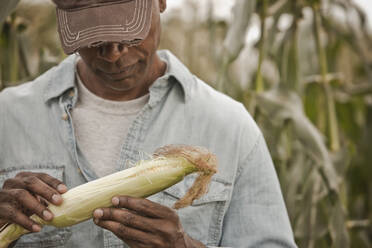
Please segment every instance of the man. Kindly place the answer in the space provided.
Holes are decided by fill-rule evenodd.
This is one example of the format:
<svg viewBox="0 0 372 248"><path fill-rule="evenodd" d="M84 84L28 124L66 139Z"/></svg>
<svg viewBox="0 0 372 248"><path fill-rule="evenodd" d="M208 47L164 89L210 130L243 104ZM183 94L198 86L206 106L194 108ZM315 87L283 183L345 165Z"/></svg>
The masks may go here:
<svg viewBox="0 0 372 248"><path fill-rule="evenodd" d="M262 135L255 123L242 105L215 91L190 73L184 65L168 51L157 51L161 34L160 14L166 10L166 0L86 0L82 1L66 0L54 0L57 6L57 16L62 46L67 54L78 53L69 57L57 67L50 70L32 82L17 87L4 90L0 95L0 183L4 185L0 193L0 227L6 223L17 223L34 233L24 236L16 243L16 247L236 247L296 247L273 165ZM42 228L28 217L34 213L47 221L54 217L48 210L44 200L56 205L62 204L61 194L70 188L130 166L130 161L136 161L142 158L142 153L150 153L160 146L179 143L206 147L216 154L219 160L219 172L213 177L208 194L194 202L192 206L176 211L170 208L175 201L184 195L195 177L190 176L180 183L147 199L138 199L119 195L111 199L116 208L105 208L94 211L94 221L88 221L70 228L60 229L49 227Z"/></svg>

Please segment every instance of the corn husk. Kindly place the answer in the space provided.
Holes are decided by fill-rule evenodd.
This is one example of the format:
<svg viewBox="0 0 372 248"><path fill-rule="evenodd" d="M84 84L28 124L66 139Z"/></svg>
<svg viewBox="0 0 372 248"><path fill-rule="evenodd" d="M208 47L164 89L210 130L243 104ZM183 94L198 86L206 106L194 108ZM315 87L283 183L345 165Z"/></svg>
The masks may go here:
<svg viewBox="0 0 372 248"><path fill-rule="evenodd" d="M188 174L195 172L200 173L193 185L182 199L175 203L174 208L178 209L190 205L194 199L197 199L207 192L207 187L214 173L216 173L216 166L217 162L216 157L204 148L179 145L171 145L159 149L155 152L153 160L140 161L133 167L79 186L70 190L62 195L63 200L63 204L59 206L49 205L48 208L54 215L53 221L47 222L35 215L31 216L33 220L41 225L52 225L56 227L66 227L74 225L92 218L94 210L98 208L112 207L111 199L115 196L124 195L135 197L146 197L159 192L181 181ZM10 244L21 236L29 232L22 227L16 224L10 224L0 229L0 248L6 248Z"/></svg>

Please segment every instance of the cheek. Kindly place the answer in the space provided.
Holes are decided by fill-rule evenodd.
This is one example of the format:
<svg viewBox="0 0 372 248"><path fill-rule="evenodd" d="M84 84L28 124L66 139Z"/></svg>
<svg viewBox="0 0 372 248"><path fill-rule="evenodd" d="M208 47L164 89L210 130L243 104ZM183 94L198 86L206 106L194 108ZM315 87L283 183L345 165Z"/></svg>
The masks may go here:
<svg viewBox="0 0 372 248"><path fill-rule="evenodd" d="M138 48L146 58L146 60L151 60L151 59L156 52L159 43L158 38L155 34L156 33L150 33L149 35Z"/></svg>
<svg viewBox="0 0 372 248"><path fill-rule="evenodd" d="M86 48L79 51L79 53L81 57L85 62L87 65L91 66L95 64L96 59L98 51L97 52L96 48Z"/></svg>
<svg viewBox="0 0 372 248"><path fill-rule="evenodd" d="M139 66L136 74L138 74L135 76L140 77L141 77L145 75L149 68L149 64L147 60L145 61L141 61L139 64Z"/></svg>
<svg viewBox="0 0 372 248"><path fill-rule="evenodd" d="M81 58L88 67L92 67L94 59L90 56L86 54L80 53L79 53Z"/></svg>
<svg viewBox="0 0 372 248"><path fill-rule="evenodd" d="M138 47L137 48L137 53L140 58L139 61L140 70L143 71L148 69L152 63L153 58L156 51L151 40L152 39L147 39L143 44Z"/></svg>

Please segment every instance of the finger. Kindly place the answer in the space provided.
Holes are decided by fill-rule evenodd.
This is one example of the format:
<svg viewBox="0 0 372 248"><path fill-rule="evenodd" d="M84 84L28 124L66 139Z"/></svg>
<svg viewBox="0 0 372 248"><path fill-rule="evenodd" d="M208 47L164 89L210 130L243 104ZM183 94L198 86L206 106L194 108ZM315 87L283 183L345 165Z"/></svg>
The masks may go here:
<svg viewBox="0 0 372 248"><path fill-rule="evenodd" d="M59 180L45 173L41 173L25 172L21 172L17 174L15 178L20 178L20 179L32 177L36 177L38 178L46 184L53 188L55 190L62 194L66 192L68 190L66 186Z"/></svg>
<svg viewBox="0 0 372 248"><path fill-rule="evenodd" d="M22 178L21 180L24 184L27 190L28 190L32 193L33 193L42 197L51 203L55 204L56 205L61 205L63 200L60 194L57 190L53 188L49 185L33 174L30 175Z"/></svg>
<svg viewBox="0 0 372 248"><path fill-rule="evenodd" d="M35 196L38 201L42 204L47 207L48 205L47 199L46 201L43 197L42 197L38 195Z"/></svg>
<svg viewBox="0 0 372 248"><path fill-rule="evenodd" d="M129 227L133 227L133 228L148 232L155 232L156 230L156 226L159 224L156 219L150 219L134 213L130 211L124 209L114 208L101 208L103 209L98 209L94 211L94 215L93 213L95 219L104 220L110 220L121 223L122 224Z"/></svg>
<svg viewBox="0 0 372 248"><path fill-rule="evenodd" d="M3 219L0 219L0 229L1 231L2 227L8 223L7 220Z"/></svg>
<svg viewBox="0 0 372 248"><path fill-rule="evenodd" d="M151 248L152 247L162 247L158 245L160 244L160 242L159 238L153 235L134 228L128 227L124 225L114 221L106 220L101 220L95 219L94 222L99 226L108 230L112 232L119 238L125 241L125 240L134 241L139 244L143 246L152 244Z"/></svg>
<svg viewBox="0 0 372 248"><path fill-rule="evenodd" d="M15 208L11 205L10 204L0 205L0 212L5 213L6 213L6 215L2 217L9 222L16 224L17 224L30 231L31 232L37 232L41 231L41 226L35 222L33 221L19 210Z"/></svg>
<svg viewBox="0 0 372 248"><path fill-rule="evenodd" d="M61 181L47 174L43 173L38 173L37 176L39 178L44 182L56 190L60 193L62 194L68 191L68 189L66 185Z"/></svg>
<svg viewBox="0 0 372 248"><path fill-rule="evenodd" d="M4 182L3 187L4 190L13 189L25 189L26 187L22 180L19 178L12 178L8 179Z"/></svg>
<svg viewBox="0 0 372 248"><path fill-rule="evenodd" d="M26 190L20 189L14 189L8 191L10 195L11 195L17 200L20 205L21 206L27 210L26 212L31 214L35 214L39 216L41 218L46 221L49 221L53 219L53 214L47 209L45 205L44 205L36 198L32 195Z"/></svg>
<svg viewBox="0 0 372 248"><path fill-rule="evenodd" d="M112 199L112 201L113 205L117 207L124 208L135 211L142 215L155 218L168 218L166 219L178 217L177 216L175 212L175 211L167 207L163 206L159 204L146 199L141 198L137 198L126 196L117 196Z"/></svg>

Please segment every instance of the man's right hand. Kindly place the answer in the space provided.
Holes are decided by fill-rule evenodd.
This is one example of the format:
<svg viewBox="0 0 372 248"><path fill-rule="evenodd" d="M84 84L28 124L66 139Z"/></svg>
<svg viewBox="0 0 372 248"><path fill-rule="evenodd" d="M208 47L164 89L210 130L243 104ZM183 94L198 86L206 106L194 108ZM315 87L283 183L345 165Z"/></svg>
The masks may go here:
<svg viewBox="0 0 372 248"><path fill-rule="evenodd" d="M59 180L43 173L21 172L16 175L16 177L9 179L5 181L2 190L0 190L0 228L7 223L14 223L19 225L32 232L38 232L41 230L41 226L28 217L35 214L46 221L49 221L53 219L53 214L48 210L46 202L56 205L61 205L63 201L61 195L67 191L67 187Z"/></svg>

